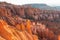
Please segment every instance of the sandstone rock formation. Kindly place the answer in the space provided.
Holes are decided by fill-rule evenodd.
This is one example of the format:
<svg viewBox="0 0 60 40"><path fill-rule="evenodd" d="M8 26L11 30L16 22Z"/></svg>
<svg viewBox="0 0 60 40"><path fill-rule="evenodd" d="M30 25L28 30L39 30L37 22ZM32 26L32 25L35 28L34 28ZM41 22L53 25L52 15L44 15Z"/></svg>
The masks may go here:
<svg viewBox="0 0 60 40"><path fill-rule="evenodd" d="M47 10L43 10L30 7L26 7L17 5L15 5L8 3L4 2L0 2L0 40L58 40L59 36L58 38L58 34L60 34L60 12L59 11Z"/></svg>

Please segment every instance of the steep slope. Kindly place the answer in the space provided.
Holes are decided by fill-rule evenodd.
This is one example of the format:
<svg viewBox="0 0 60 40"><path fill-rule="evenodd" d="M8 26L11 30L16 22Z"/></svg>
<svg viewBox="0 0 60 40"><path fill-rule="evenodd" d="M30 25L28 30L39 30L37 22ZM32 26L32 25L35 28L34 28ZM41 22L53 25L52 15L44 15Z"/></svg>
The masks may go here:
<svg viewBox="0 0 60 40"><path fill-rule="evenodd" d="M60 35L60 11L48 10L42 10L37 8L33 8L29 6L30 7L24 6L15 5L8 3L4 2L0 2L0 35L2 39L3 37L3 40L5 39L8 40L58 40L56 39L60 37L56 37ZM52 36L51 37L51 35L52 35Z"/></svg>
<svg viewBox="0 0 60 40"><path fill-rule="evenodd" d="M25 22L26 24L24 25L25 24L21 25L21 23L19 27L17 27L11 26L6 23L5 21L1 20L0 21L0 34L1 38L0 39L5 40L57 40L57 36L51 31L47 28L46 29L45 25L41 24L42 23L36 24L34 26L33 21L31 25L29 22L31 22L29 20ZM23 26L24 30L22 28ZM20 26L20 30L19 28ZM22 23L23 23L23 22L22 21ZM28 23L29 24L27 24L27 23ZM25 25L26 25L26 26L25 27ZM52 36L51 37L51 35L52 35Z"/></svg>
<svg viewBox="0 0 60 40"><path fill-rule="evenodd" d="M18 30L18 29L16 29L16 27L9 26L8 24L4 21L3 20L0 20L0 36L2 36L3 38L0 37L0 39L5 40L3 38L5 38L6 40L38 40L38 37L36 35L35 36L33 34L30 34L28 30L27 31L26 30ZM36 36L36 37L35 36Z"/></svg>

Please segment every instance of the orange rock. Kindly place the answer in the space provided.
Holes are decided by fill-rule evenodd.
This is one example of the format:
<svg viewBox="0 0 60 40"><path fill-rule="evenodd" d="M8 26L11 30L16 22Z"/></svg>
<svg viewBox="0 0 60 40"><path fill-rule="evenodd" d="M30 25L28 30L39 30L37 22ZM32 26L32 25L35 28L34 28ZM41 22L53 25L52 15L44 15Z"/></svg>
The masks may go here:
<svg viewBox="0 0 60 40"><path fill-rule="evenodd" d="M34 40L33 37L33 35L32 35L26 31L24 31L26 35L29 40Z"/></svg>
<svg viewBox="0 0 60 40"><path fill-rule="evenodd" d="M58 40L60 40L60 35L58 35Z"/></svg>
<svg viewBox="0 0 60 40"><path fill-rule="evenodd" d="M21 30L21 28L20 24L17 24L16 27L18 30Z"/></svg>
<svg viewBox="0 0 60 40"><path fill-rule="evenodd" d="M8 25L5 21L1 20L0 21L0 36L1 36L7 40L19 40L19 39L16 35L15 37L16 34L17 33L13 31L15 30L10 29ZM13 35L13 33L14 33L14 34Z"/></svg>
<svg viewBox="0 0 60 40"><path fill-rule="evenodd" d="M23 30L24 32L25 28L25 27L23 23L21 23L20 26L21 26L21 30Z"/></svg>
<svg viewBox="0 0 60 40"><path fill-rule="evenodd" d="M5 39L4 38L0 36L0 40L7 40Z"/></svg>
<svg viewBox="0 0 60 40"><path fill-rule="evenodd" d="M8 40L12 40L11 36L13 36L8 32L7 31L5 28L7 28L6 23L5 25L4 21L0 20L0 35L2 36ZM8 31L9 31L9 30L8 29Z"/></svg>
<svg viewBox="0 0 60 40"><path fill-rule="evenodd" d="M38 40L38 36L37 35L33 35L33 39L36 40Z"/></svg>
<svg viewBox="0 0 60 40"><path fill-rule="evenodd" d="M26 22L26 28L29 33L32 34L31 29L31 22L32 21L28 20Z"/></svg>

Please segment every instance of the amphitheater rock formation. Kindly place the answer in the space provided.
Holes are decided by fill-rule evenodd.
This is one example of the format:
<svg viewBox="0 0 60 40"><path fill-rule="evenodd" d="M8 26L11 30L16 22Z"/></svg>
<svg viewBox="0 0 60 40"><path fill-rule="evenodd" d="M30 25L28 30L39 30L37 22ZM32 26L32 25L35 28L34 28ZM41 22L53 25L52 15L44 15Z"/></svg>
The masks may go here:
<svg viewBox="0 0 60 40"><path fill-rule="evenodd" d="M60 40L59 38L60 38L59 34L60 36L60 12L59 11L47 10L43 10L35 8L30 7L26 7L18 5L16 5L4 2L0 2L0 40Z"/></svg>
<svg viewBox="0 0 60 40"><path fill-rule="evenodd" d="M0 39L3 40L46 40L44 39L49 40L57 40L57 39L53 32L49 30L49 29L45 27L46 26L40 23L39 25L35 25L29 23L31 22L28 20L24 23L27 23L25 24L22 22L21 24L17 24L17 26L16 27L8 25L5 21L1 20L0 21Z"/></svg>

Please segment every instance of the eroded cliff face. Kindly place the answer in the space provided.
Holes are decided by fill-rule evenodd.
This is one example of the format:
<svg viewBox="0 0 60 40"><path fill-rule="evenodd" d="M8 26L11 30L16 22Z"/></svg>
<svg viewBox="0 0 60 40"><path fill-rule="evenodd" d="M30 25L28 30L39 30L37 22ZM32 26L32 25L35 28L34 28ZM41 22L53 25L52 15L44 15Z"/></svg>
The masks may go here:
<svg viewBox="0 0 60 40"><path fill-rule="evenodd" d="M59 11L49 10L43 10L35 8L22 6L9 4L4 2L2 3L1 1L0 6L0 13L1 15L0 16L8 17L12 17L16 16L27 19L35 20L39 20L40 21L44 20L47 21L45 20L49 21L60 22L60 12Z"/></svg>
<svg viewBox="0 0 60 40"><path fill-rule="evenodd" d="M22 6L10 4L5 2L0 2L0 39L3 40L57 40L59 38L60 38L60 37L58 37L57 38L58 34L60 34L60 12L59 11L47 10L36 9L36 8Z"/></svg>
<svg viewBox="0 0 60 40"><path fill-rule="evenodd" d="M57 40L58 37L54 34L55 33L47 28L46 27L44 24L39 23L35 24L35 22L31 22L30 20L24 21L26 22L21 22L21 23L14 26L11 26L7 24L4 20L0 20L0 40Z"/></svg>
<svg viewBox="0 0 60 40"><path fill-rule="evenodd" d="M24 28L25 27L24 24L21 24L19 26L15 27L14 26L13 27L8 25L5 21L2 20L0 20L0 40L38 40L38 36L37 35L33 35L32 32L30 32L30 28L27 27L27 26L29 26L29 25L26 25L26 28ZM27 22L29 22L27 21ZM26 31L26 30L28 30ZM20 29L19 28L20 28ZM26 29L27 28L27 29ZM31 34L30 34L31 33Z"/></svg>

